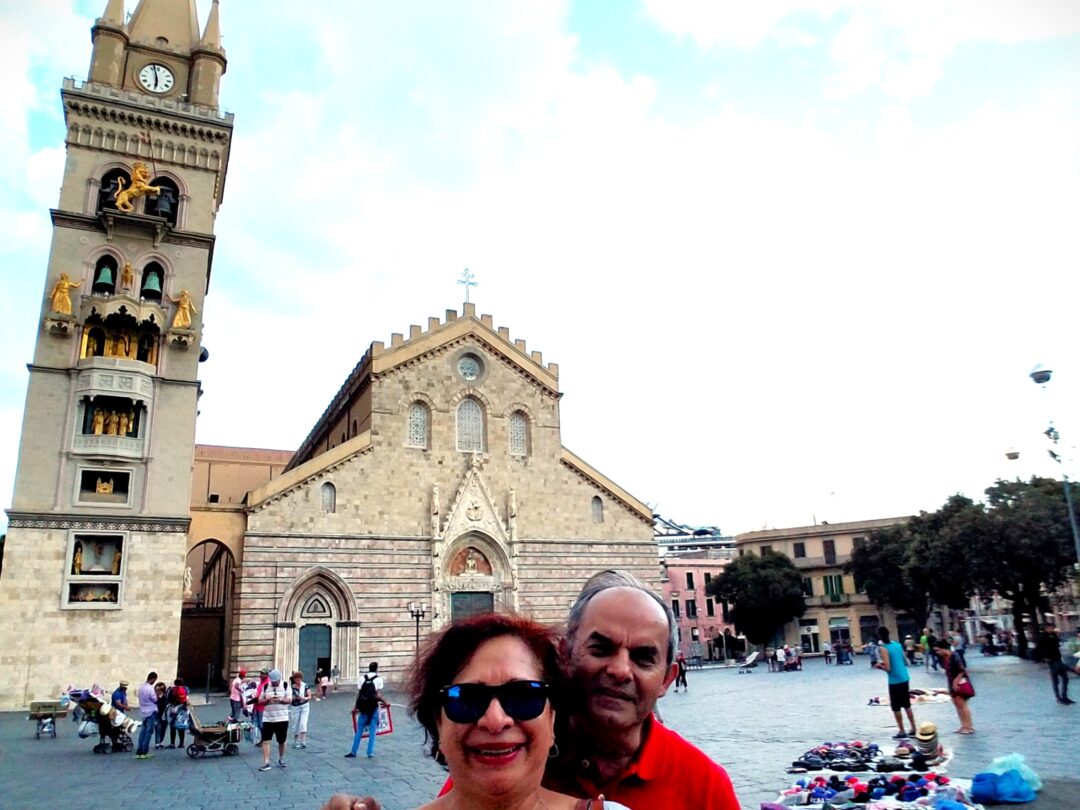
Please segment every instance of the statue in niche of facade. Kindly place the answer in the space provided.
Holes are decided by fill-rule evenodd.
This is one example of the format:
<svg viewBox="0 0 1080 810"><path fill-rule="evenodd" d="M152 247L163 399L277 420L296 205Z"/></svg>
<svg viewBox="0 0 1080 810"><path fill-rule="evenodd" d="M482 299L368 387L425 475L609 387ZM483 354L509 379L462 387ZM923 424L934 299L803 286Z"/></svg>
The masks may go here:
<svg viewBox="0 0 1080 810"><path fill-rule="evenodd" d="M478 521L481 517L481 510L479 502L475 500L472 500L469 505L466 511L467 518L471 521Z"/></svg>
<svg viewBox="0 0 1080 810"><path fill-rule="evenodd" d="M116 411L111 411L106 418L106 422L105 435L114 436L118 435L119 423L119 417Z"/></svg>
<svg viewBox="0 0 1080 810"><path fill-rule="evenodd" d="M170 296L165 296L171 301L177 304L177 311L172 325L173 329L190 329L192 325L192 315L197 314L197 310L194 305L192 297L187 290L181 290L179 298L174 299Z"/></svg>
<svg viewBox="0 0 1080 810"><path fill-rule="evenodd" d="M83 282L72 282L67 272L62 272L59 280L55 283L53 288L49 295L51 308L53 312L65 315L72 315L72 304L70 294L71 289L80 287Z"/></svg>
<svg viewBox="0 0 1080 810"><path fill-rule="evenodd" d="M114 490L114 479L109 479L105 482L99 477L96 482L96 494L112 494Z"/></svg>
<svg viewBox="0 0 1080 810"><path fill-rule="evenodd" d="M96 407L92 419L92 431L94 435L102 435L105 430L105 411Z"/></svg>
<svg viewBox="0 0 1080 810"><path fill-rule="evenodd" d="M122 558L122 552L118 545L114 552L111 568L111 573L115 576L119 576Z"/></svg>
<svg viewBox="0 0 1080 810"><path fill-rule="evenodd" d="M125 436L128 434L130 425L130 416L126 413L119 413L118 435Z"/></svg>
<svg viewBox="0 0 1080 810"><path fill-rule="evenodd" d="M71 573L74 575L81 575L83 563L83 547L81 541L76 541L74 548L73 559Z"/></svg>
<svg viewBox="0 0 1080 810"><path fill-rule="evenodd" d="M145 164L140 161L135 161L131 175L131 184L125 189L123 177L117 177L117 189L114 195L114 199L117 209L126 213L134 212L133 200L151 194L156 195L161 193L161 187L149 185L150 174Z"/></svg>
<svg viewBox="0 0 1080 810"><path fill-rule="evenodd" d="M135 414L133 410L128 412L128 429L123 435L129 435L135 431Z"/></svg>
<svg viewBox="0 0 1080 810"><path fill-rule="evenodd" d="M466 552L465 569L462 574L469 575L478 575L476 551L470 547Z"/></svg>
<svg viewBox="0 0 1080 810"><path fill-rule="evenodd" d="M135 284L133 269L128 261L125 263L121 271L121 287L125 290L131 290Z"/></svg>
<svg viewBox="0 0 1080 810"><path fill-rule="evenodd" d="M185 570L183 578L183 584L184 586L183 595L186 599L192 597L192 569L189 565Z"/></svg>
<svg viewBox="0 0 1080 810"><path fill-rule="evenodd" d="M86 348L84 356L88 358L96 355L98 351L98 342L96 337L91 334L87 334Z"/></svg>

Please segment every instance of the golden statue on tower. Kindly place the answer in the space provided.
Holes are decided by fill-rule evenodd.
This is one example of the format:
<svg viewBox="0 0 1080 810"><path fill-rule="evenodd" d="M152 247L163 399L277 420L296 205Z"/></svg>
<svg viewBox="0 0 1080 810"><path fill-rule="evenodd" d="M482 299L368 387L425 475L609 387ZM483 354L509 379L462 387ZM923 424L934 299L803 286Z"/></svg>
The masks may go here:
<svg viewBox="0 0 1080 810"><path fill-rule="evenodd" d="M118 183L114 198L118 210L129 213L134 210L133 200L151 194L156 195L161 192L161 187L149 185L150 175L145 164L140 161L136 161L133 167L130 186L125 189L123 178L118 178Z"/></svg>

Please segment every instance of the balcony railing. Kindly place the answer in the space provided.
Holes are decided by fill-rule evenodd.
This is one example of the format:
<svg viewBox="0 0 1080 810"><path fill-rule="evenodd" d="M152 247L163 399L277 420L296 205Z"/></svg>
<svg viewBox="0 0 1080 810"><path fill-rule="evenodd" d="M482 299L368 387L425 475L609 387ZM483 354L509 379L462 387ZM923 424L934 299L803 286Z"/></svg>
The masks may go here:
<svg viewBox="0 0 1080 810"><path fill-rule="evenodd" d="M138 459L143 457L145 444L142 438L111 435L79 434L74 436L73 443L73 451L79 453L110 455Z"/></svg>

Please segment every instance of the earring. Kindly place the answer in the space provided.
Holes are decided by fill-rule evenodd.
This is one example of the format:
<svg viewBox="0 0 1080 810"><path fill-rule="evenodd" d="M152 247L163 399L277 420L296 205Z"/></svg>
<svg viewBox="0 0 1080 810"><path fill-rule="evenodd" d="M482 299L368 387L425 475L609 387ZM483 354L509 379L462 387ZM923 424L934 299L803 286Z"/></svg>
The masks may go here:
<svg viewBox="0 0 1080 810"><path fill-rule="evenodd" d="M437 764L444 766L448 763L443 753L440 748L436 746L433 756Z"/></svg>
<svg viewBox="0 0 1080 810"><path fill-rule="evenodd" d="M550 759L554 759L558 757L560 753L557 743L553 743L549 750L548 756Z"/></svg>

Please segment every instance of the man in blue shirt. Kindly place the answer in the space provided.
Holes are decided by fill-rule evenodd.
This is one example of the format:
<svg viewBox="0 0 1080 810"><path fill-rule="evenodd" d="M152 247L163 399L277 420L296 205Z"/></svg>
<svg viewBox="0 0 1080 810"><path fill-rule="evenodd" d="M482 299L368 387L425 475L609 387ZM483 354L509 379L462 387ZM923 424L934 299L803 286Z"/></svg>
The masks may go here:
<svg viewBox="0 0 1080 810"><path fill-rule="evenodd" d="M112 707L126 714L128 713L129 709L127 698L127 691L129 684L127 680L121 680L117 689L111 694L111 703Z"/></svg>
<svg viewBox="0 0 1080 810"><path fill-rule="evenodd" d="M898 727L898 732L893 739L905 739L909 736L905 731L901 712L905 709L910 724L911 736L916 735L916 726L911 706L909 690L910 677L901 645L897 642L891 641L888 629L883 626L878 628L877 634L880 641L879 652L879 661L873 666L886 672L888 676L890 706Z"/></svg>

